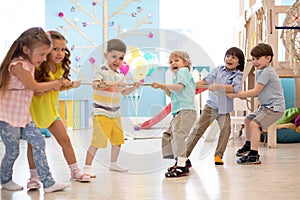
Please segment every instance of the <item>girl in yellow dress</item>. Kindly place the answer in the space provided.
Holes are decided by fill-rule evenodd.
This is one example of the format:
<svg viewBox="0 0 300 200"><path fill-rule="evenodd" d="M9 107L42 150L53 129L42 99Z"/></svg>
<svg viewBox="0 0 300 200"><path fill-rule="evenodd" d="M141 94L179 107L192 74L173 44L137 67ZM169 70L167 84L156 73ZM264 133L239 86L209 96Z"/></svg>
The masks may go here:
<svg viewBox="0 0 300 200"><path fill-rule="evenodd" d="M69 166L71 173L71 180L74 180L82 182L90 181L90 177L82 172L78 167L74 151L69 137L64 124L59 114L57 105L58 103L59 91L50 90L50 91L35 94L32 100L30 111L33 119L37 127L42 128L48 128L61 147L65 158ZM35 74L35 79L39 82L45 82L55 80L60 80L63 85L60 89L60 91L72 88L80 87L80 81L70 81L69 77L70 75L70 52L66 45L66 40L63 35L56 31L49 31L53 45L51 52L47 55L47 60L38 67L36 67ZM31 146L28 144L28 159L31 177L27 184L28 189L38 189L40 186L39 179L33 159Z"/></svg>

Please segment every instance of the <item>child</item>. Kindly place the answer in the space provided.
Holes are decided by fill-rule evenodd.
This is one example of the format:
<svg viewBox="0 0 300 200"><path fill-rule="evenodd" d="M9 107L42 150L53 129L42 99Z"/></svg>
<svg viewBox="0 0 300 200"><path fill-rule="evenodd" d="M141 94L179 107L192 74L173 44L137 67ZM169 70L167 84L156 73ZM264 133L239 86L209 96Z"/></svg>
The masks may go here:
<svg viewBox="0 0 300 200"><path fill-rule="evenodd" d="M112 39L107 42L107 48L104 56L107 64L98 68L94 74L93 89L94 89L93 128L93 133L91 143L86 154L86 160L84 170L84 172L88 174L92 177L96 176L94 172L91 169L91 165L98 148L106 148L107 144L107 139L109 139L111 143L111 161L109 169L112 171L117 171L124 172L129 170L117 164L117 160L120 152L121 144L124 144L124 136L121 123L120 110L120 95L127 95L131 93L139 87L140 83L135 83L131 88L126 88L124 83L125 79L124 75L118 71L123 62L126 51L126 46L124 42L118 39ZM104 85L104 88L99 86Z"/></svg>
<svg viewBox="0 0 300 200"><path fill-rule="evenodd" d="M217 146L214 157L215 165L223 165L224 163L222 159L224 153L230 136L231 130L230 114L233 110L233 100L227 97L225 93L235 93L239 91L242 84L242 79L243 75L242 72L244 69L244 54L239 48L233 47L226 51L224 59L225 63L225 66L220 66L212 69L210 74L202 80L199 81L195 84L198 86L207 85L210 92L207 102L204 108L199 120L197 124L191 133L187 140L187 156L191 156L190 155L193 149L206 130L212 122L216 119L218 123L220 129L220 133Z"/></svg>
<svg viewBox="0 0 300 200"><path fill-rule="evenodd" d="M171 97L172 112L173 118L167 130L163 133L162 144L162 148L163 158L174 158L177 160L174 166L169 168L165 175L166 178L173 177L180 177L189 174L189 169L186 165L187 160L186 150L187 150L185 141L189 133L195 122L196 118L196 112L194 99L196 86L193 78L190 72L191 68L191 63L190 58L187 52L179 51L175 51L170 54L169 59L170 69L175 75L174 79L172 84L153 83L152 86L154 88L159 88L165 91L166 94Z"/></svg>
<svg viewBox="0 0 300 200"><path fill-rule="evenodd" d="M60 117L57 104L58 104L59 91L50 90L45 93L36 93L33 97L30 109L30 112L34 121L38 128L48 128L61 147L65 158L69 166L71 174L71 180L75 180L81 182L85 182L90 181L90 177L79 170L72 145L64 124ZM70 52L67 47L65 37L57 31L49 31L48 33L50 36L53 44L52 49L47 56L47 60L37 67L35 73L35 78L37 82L47 82L55 80L60 80L64 85L59 89L62 90L78 87L81 83L78 81L70 81L68 77L70 72ZM33 160L32 149L30 145L28 145L28 159L31 177L27 184L28 189L35 189L40 188L39 179Z"/></svg>
<svg viewBox="0 0 300 200"><path fill-rule="evenodd" d="M258 151L258 147L260 139L261 130L265 130L276 121L281 118L285 110L285 104L283 90L278 76L273 68L270 64L272 60L273 56L273 51L271 45L260 43L251 50L250 54L252 57L253 64L256 69L256 83L253 89L247 91L243 91L235 94L227 94L228 97L233 98L239 97L243 99L249 97L254 97L258 96L258 99L260 103L260 107L256 110L248 115L244 121L245 127L246 137L246 141L243 147L237 151L236 156L244 156L237 160L237 164L261 164L259 157Z"/></svg>
<svg viewBox="0 0 300 200"><path fill-rule="evenodd" d="M8 190L15 191L24 189L12 180L13 168L14 163L19 154L19 150L20 136L31 144L33 149L33 158L37 168L37 172L43 184L45 193L52 192L65 189L71 185L68 184L55 182L49 170L45 152L45 143L39 130L32 121L29 109L32 97L34 92L41 92L51 90L56 90L61 87L61 83L57 80L45 83L37 83L34 79L34 66L39 65L46 59L46 55L50 52L51 46L51 40L42 28L36 28L35 27L27 30L20 35L18 39L14 41L3 61L0 70L0 111L0 135L5 146L5 153L1 165L0 175L2 188Z"/></svg>

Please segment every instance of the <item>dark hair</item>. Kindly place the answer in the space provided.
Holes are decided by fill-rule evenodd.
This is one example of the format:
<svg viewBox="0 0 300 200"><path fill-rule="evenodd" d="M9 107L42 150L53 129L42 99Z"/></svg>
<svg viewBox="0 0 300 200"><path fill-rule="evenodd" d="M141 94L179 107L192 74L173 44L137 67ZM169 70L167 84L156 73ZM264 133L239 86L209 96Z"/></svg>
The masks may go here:
<svg viewBox="0 0 300 200"><path fill-rule="evenodd" d="M7 89L9 78L9 74L8 70L9 66L13 59L20 57L24 58L25 59L29 59L27 55L24 53L23 48L25 46L32 50L38 47L43 44L44 45L48 45L49 47L52 45L51 40L44 30L42 28L38 27L32 27L23 32L13 43L9 49L1 64L0 69L0 86L1 90L5 92Z"/></svg>
<svg viewBox="0 0 300 200"><path fill-rule="evenodd" d="M228 55L234 56L238 57L239 61L239 66L238 64L237 69L241 71L242 73L244 69L245 59L244 54L242 50L236 47L232 47L230 48L226 51L224 59L225 61L225 57Z"/></svg>
<svg viewBox="0 0 300 200"><path fill-rule="evenodd" d="M35 79L39 82L45 82L49 81L50 76L49 75L50 69L49 60L50 52L47 56L47 60L43 62L40 66L40 70L35 70ZM63 78L70 80L69 78L70 74L70 66L71 62L70 58L71 54L69 49L66 47L65 51L65 55L62 61L62 67L64 70ZM60 33L56 31L48 31L49 36L50 34L51 40L63 40L67 42L66 38Z"/></svg>
<svg viewBox="0 0 300 200"><path fill-rule="evenodd" d="M272 47L268 44L262 43L257 44L252 50L251 49L250 55L256 58L259 58L263 56L271 56L270 62L271 62L274 55L273 52Z"/></svg>
<svg viewBox="0 0 300 200"><path fill-rule="evenodd" d="M112 39L108 41L107 44L106 52L109 53L112 51L115 51L113 50L126 53L126 44L122 41L119 39Z"/></svg>

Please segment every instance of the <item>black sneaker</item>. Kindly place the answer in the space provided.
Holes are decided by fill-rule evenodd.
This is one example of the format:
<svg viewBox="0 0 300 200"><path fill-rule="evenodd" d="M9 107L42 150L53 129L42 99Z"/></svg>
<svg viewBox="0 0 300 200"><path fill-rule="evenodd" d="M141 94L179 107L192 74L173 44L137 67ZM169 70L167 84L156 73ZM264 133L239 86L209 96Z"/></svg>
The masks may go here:
<svg viewBox="0 0 300 200"><path fill-rule="evenodd" d="M190 168L192 167L191 161L188 159L187 161L186 159L186 163L185 167ZM168 168L167 171L170 171L177 166L177 162L175 162L174 166Z"/></svg>
<svg viewBox="0 0 300 200"><path fill-rule="evenodd" d="M186 160L186 167L191 168L192 166L191 162L188 158L188 160Z"/></svg>
<svg viewBox="0 0 300 200"><path fill-rule="evenodd" d="M236 155L236 156L240 157L241 156L245 156L249 153L250 149L250 146L246 145L245 144L242 148L237 150Z"/></svg>
<svg viewBox="0 0 300 200"><path fill-rule="evenodd" d="M247 155L242 157L237 160L237 163L240 164L248 165L261 164L261 161L259 159L260 155L256 154L258 155L248 155L250 154Z"/></svg>

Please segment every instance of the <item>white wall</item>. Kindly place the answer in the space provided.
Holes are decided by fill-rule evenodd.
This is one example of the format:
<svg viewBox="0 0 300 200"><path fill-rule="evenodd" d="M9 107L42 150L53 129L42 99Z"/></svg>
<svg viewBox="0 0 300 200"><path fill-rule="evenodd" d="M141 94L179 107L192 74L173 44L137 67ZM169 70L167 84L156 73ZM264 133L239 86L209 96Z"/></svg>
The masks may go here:
<svg viewBox="0 0 300 200"><path fill-rule="evenodd" d="M234 28L237 27L238 15L238 1L234 0L211 0L207 1L199 0L160 0L160 27L166 29L180 29L184 31L205 50L213 61L215 65L220 65L224 64L224 57L226 50L235 44L233 40L234 36Z"/></svg>
<svg viewBox="0 0 300 200"><path fill-rule="evenodd" d="M189 0L160 0L160 27L166 29L180 29L185 32L205 50L216 65L223 64L223 60L225 51L234 44L233 41L234 33L233 29L236 25L237 18L234 18L238 10L238 2L235 0L211 0L207 1ZM0 49L0 59L2 59L12 42L26 29L33 26L38 26L45 27L45 0L16 0L12 1L2 1L0 8L0 22L1 26Z"/></svg>
<svg viewBox="0 0 300 200"><path fill-rule="evenodd" d="M25 30L31 27L36 26L45 27L45 0L14 0L12 1L1 1L0 12L0 23L1 27L0 44L0 57L1 63L4 56L6 55L7 51L14 40Z"/></svg>

